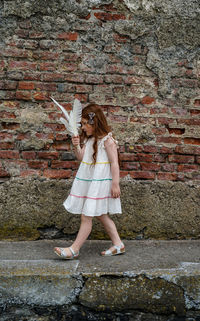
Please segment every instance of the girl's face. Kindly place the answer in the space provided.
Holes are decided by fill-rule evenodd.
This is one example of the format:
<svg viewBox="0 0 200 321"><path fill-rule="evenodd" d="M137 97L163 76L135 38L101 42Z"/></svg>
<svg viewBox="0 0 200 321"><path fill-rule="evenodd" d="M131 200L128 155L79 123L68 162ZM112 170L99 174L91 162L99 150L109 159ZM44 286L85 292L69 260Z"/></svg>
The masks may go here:
<svg viewBox="0 0 200 321"><path fill-rule="evenodd" d="M90 136L92 135L94 130L93 126L89 124L87 119L83 118L82 117L81 124L82 130L87 134L85 135Z"/></svg>

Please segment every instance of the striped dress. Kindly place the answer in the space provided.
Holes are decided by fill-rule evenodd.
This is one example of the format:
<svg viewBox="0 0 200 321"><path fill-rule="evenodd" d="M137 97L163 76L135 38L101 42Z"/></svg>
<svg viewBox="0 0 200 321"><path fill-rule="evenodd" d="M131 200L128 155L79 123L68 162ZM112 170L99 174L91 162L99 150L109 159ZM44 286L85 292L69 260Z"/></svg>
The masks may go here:
<svg viewBox="0 0 200 321"><path fill-rule="evenodd" d="M70 193L68 197L63 204L66 210L71 213L76 214L83 214L87 216L100 216L108 213L113 214L117 213L121 214L121 205L120 198L111 198L111 187L112 181L111 168L110 164L104 144L104 143L109 137L114 140L111 133L110 133L98 141L98 148L97 157L95 165L92 165L93 161L92 154L93 156L93 147L94 137L87 140L85 148L85 152L73 183Z"/></svg>

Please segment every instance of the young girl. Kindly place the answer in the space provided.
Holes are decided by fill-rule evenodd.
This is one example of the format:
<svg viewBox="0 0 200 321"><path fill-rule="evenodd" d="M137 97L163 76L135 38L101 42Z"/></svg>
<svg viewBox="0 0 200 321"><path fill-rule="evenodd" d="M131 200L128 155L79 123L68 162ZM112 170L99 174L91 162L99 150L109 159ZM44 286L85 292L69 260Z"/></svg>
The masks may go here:
<svg viewBox="0 0 200 321"><path fill-rule="evenodd" d="M101 255L106 256L121 254L125 252L125 248L118 234L115 224L107 214L121 213L119 178L119 167L118 160L117 143L113 138L105 117L101 109L94 104L91 104L83 109L81 122L82 128L81 140L85 144L80 149L80 140L79 136L72 138L72 143L75 149L75 154L77 158L81 163L78 170L69 195L64 204L67 211L74 214L81 214L81 224L76 238L70 248L54 248L54 252L63 259L73 259L78 257L80 248L89 236L92 228L92 218L95 217L102 223L113 244L111 248L102 252Z"/></svg>

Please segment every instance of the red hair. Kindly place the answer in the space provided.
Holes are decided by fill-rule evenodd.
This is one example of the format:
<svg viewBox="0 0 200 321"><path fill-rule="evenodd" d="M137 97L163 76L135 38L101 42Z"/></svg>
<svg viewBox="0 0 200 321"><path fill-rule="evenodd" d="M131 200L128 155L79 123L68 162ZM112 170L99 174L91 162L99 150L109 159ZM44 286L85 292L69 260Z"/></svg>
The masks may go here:
<svg viewBox="0 0 200 321"><path fill-rule="evenodd" d="M94 137L94 142L93 147L94 151L93 156L94 164L96 163L97 153L97 147L98 139L100 139L107 135L110 131L111 133L111 128L108 124L105 116L102 110L99 106L95 104L91 104L89 105L83 109L82 114L82 118L87 119L85 120L90 121L91 117L89 115L90 113L94 113L93 122L92 127L93 125L93 133L91 137ZM81 142L83 142L87 137L86 133L83 131L82 130L81 137Z"/></svg>

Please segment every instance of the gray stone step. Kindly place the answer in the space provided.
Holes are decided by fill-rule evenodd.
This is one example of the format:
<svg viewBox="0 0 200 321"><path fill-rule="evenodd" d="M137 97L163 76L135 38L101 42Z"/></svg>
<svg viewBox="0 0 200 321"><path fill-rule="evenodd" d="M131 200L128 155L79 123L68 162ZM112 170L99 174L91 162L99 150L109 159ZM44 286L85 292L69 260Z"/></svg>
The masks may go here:
<svg viewBox="0 0 200 321"><path fill-rule="evenodd" d="M108 311L112 312L133 311L140 311L157 315L167 315L186 316L189 311L200 311L200 240L182 241L156 241L152 240L140 241L124 241L126 248L126 254L112 257L101 257L99 253L110 246L110 241L87 241L81 250L79 258L73 261L61 260L53 253L54 246L66 247L70 245L70 241L56 240L43 240L27 242L0 242L0 305L1 309L15 306L46 307L61 307L65 306L71 309L74 305L95 311Z"/></svg>

